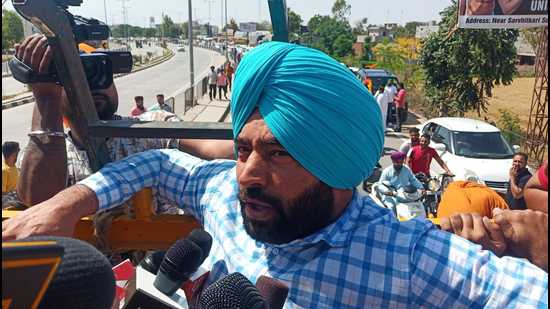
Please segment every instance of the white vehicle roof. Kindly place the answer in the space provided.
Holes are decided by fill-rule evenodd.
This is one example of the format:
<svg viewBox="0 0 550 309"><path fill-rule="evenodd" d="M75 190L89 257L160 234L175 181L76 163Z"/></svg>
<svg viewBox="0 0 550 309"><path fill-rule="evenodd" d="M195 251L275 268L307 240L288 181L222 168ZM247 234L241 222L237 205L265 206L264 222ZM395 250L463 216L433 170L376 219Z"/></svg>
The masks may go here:
<svg viewBox="0 0 550 309"><path fill-rule="evenodd" d="M446 118L437 118L429 120L428 122L432 122L440 125L452 131L465 132L501 132L498 128L482 121L473 119L465 118L448 117Z"/></svg>

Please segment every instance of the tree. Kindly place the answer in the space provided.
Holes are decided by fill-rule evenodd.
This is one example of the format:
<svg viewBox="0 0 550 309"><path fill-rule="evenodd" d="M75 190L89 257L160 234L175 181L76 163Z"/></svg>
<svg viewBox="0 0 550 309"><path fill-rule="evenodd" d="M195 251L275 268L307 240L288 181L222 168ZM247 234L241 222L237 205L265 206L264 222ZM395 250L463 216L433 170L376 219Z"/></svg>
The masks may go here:
<svg viewBox="0 0 550 309"><path fill-rule="evenodd" d="M237 23L233 17L232 19L231 17L230 22L226 27L233 30L233 32L235 32L239 30L239 27Z"/></svg>
<svg viewBox="0 0 550 309"><path fill-rule="evenodd" d="M19 16L15 12L3 9L2 12L2 51L5 51L9 49L13 48L14 44L21 41L23 38L23 24Z"/></svg>
<svg viewBox="0 0 550 309"><path fill-rule="evenodd" d="M267 21L263 21L257 25L257 30L260 31L272 31L272 27L271 22Z"/></svg>
<svg viewBox="0 0 550 309"><path fill-rule="evenodd" d="M354 37L352 33L352 29L347 20L339 20L333 17L327 16L316 15L308 22L309 32L308 36L311 47L321 50L329 55L337 58L352 54L352 45L354 41Z"/></svg>
<svg viewBox="0 0 550 309"><path fill-rule="evenodd" d="M540 37L542 30L541 28L526 28L528 29L523 29L521 30L521 34L533 49L536 52L539 46L540 41Z"/></svg>
<svg viewBox="0 0 550 309"><path fill-rule="evenodd" d="M295 12L290 9L289 10L288 18L289 22L289 32L297 34L301 32L301 25L303 21L301 16Z"/></svg>
<svg viewBox="0 0 550 309"><path fill-rule="evenodd" d="M406 62L402 51L399 45L395 43L389 42L387 39L386 41L378 44L372 49L375 55L377 66L378 67L389 70L394 73L401 72L404 70Z"/></svg>
<svg viewBox="0 0 550 309"><path fill-rule="evenodd" d="M343 20L347 20L351 14L351 5L347 4L348 3L344 0L336 0L332 8L332 12L334 17L338 20L343 21Z"/></svg>
<svg viewBox="0 0 550 309"><path fill-rule="evenodd" d="M511 83L516 72L515 64L516 54L516 49L514 45L518 37L518 30L489 30L455 29L457 21L457 6L455 1L451 6L442 12L442 20L439 31L431 36L425 41L421 55L421 63L425 71L426 78L425 82L426 94L432 105L438 109L441 116L456 115L464 115L467 111L476 110L479 116L482 111L486 112L488 105L488 100L492 95L493 86L502 84L507 85Z"/></svg>
<svg viewBox="0 0 550 309"><path fill-rule="evenodd" d="M368 34L367 33L368 31L368 20L366 17L355 23L355 27L353 29L353 33L355 36Z"/></svg>
<svg viewBox="0 0 550 309"><path fill-rule="evenodd" d="M161 28L161 32L163 37L177 38L181 33L181 28L175 25L175 24L172 19L168 16L167 15L163 15L162 19Z"/></svg>

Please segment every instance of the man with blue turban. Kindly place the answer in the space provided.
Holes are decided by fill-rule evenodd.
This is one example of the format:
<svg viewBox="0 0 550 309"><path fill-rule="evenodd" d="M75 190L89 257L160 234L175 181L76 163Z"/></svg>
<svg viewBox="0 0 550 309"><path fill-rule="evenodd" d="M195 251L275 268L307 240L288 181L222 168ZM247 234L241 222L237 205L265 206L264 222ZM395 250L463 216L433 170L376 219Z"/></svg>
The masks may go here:
<svg viewBox="0 0 550 309"><path fill-rule="evenodd" d="M379 108L373 98L345 67L319 51L295 45L274 42L262 44L244 57L236 73L231 108L235 141L236 161L221 160L208 162L174 150L151 151L111 164L74 187L4 223L2 237L6 240L37 234L71 235L75 222L82 216L109 209L121 203L143 188L152 187L196 217L213 237L212 250L202 266L211 270L207 285L233 272L240 272L253 282L263 275L277 279L290 287L284 308L393 308L420 307L547 307L547 274L524 260L498 257L457 236L439 231L428 221L415 220L399 223L389 210L380 207L354 188L370 174L382 151L383 139Z"/></svg>

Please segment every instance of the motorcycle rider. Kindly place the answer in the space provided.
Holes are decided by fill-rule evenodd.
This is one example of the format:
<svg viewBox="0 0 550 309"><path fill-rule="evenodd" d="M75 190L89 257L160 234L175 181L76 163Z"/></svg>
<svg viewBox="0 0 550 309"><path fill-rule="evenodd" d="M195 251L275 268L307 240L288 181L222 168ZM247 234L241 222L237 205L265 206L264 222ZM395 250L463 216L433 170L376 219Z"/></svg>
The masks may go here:
<svg viewBox="0 0 550 309"><path fill-rule="evenodd" d="M417 179L409 168L405 164L406 154L400 151L392 153L391 158L393 165L388 167L383 171L379 181L374 187L374 188L381 198L381 202L387 207L391 209L396 213L396 209L397 201L395 197L395 192L400 189L406 186L414 186L419 190L423 190L423 184ZM384 184L391 184L391 187L388 187Z"/></svg>

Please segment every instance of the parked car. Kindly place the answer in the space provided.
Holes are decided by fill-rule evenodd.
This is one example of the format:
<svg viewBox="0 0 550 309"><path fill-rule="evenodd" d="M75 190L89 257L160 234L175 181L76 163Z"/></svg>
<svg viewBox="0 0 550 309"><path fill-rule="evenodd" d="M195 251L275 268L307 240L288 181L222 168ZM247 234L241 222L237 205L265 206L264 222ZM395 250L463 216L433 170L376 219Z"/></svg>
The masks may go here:
<svg viewBox="0 0 550 309"><path fill-rule="evenodd" d="M508 188L509 174L514 154L520 150L519 145L510 146L501 133L499 129L494 126L478 120L463 118L435 118L419 126L422 133L432 136L431 147L435 148L445 163L456 176L453 180L465 180L481 182L501 194L505 194ZM431 164L431 173L435 175L445 173L435 161Z"/></svg>

